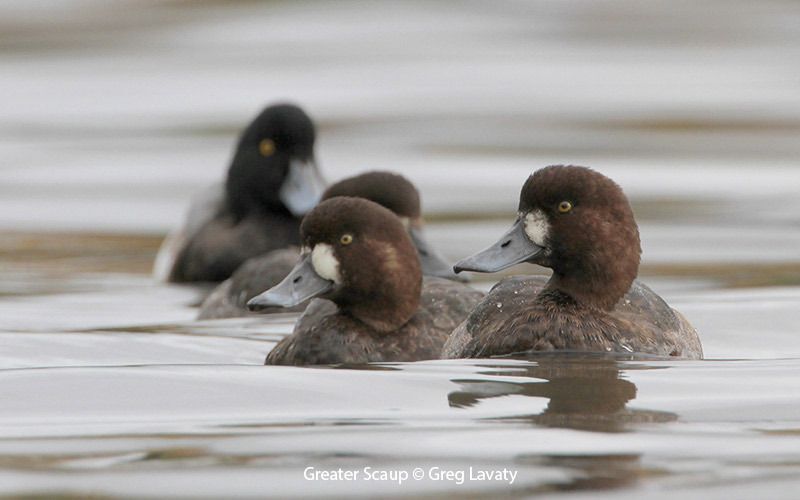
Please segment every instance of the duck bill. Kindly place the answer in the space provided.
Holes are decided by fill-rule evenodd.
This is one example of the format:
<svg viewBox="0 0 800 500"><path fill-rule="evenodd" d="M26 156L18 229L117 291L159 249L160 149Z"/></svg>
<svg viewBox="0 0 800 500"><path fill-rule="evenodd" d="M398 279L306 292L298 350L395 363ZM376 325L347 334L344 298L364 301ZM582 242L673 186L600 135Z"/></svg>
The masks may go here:
<svg viewBox="0 0 800 500"><path fill-rule="evenodd" d="M279 194L281 201L294 216L299 217L304 215L317 205L325 188L325 183L314 159L305 160L291 159L287 176L280 189Z"/></svg>
<svg viewBox="0 0 800 500"><path fill-rule="evenodd" d="M315 271L311 262L311 253L305 256L279 284L248 301L247 306L250 311L258 311L270 307L292 307L312 298L323 294L333 289L335 283L321 277Z"/></svg>
<svg viewBox="0 0 800 500"><path fill-rule="evenodd" d="M456 273L463 271L470 271L490 273L499 271L534 258L544 250L541 246L535 244L530 240L525 232L524 222L520 218L496 243L482 251L458 262L453 268Z"/></svg>
<svg viewBox="0 0 800 500"><path fill-rule="evenodd" d="M467 281L462 277L460 277L455 274L451 265L447 263L444 259L427 241L421 228L413 227L408 231L417 250L421 265L422 273L428 276L434 276L452 280Z"/></svg>

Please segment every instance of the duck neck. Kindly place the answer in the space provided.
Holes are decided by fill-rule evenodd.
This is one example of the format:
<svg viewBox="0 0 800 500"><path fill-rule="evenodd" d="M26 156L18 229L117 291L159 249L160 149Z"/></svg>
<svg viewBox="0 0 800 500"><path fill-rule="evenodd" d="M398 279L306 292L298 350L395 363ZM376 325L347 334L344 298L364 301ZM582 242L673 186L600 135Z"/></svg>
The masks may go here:
<svg viewBox="0 0 800 500"><path fill-rule="evenodd" d="M587 307L610 311L630 288L638 273L641 251L638 231L631 214L626 222L611 226L600 224L593 224L603 230L590 239L580 238L568 245L559 245L554 255L549 259L548 264L553 270L553 274L548 284L548 288L557 290L573 298L577 304Z"/></svg>
<svg viewBox="0 0 800 500"><path fill-rule="evenodd" d="M558 291L571 297L578 305L608 311L613 310L616 304L630 288L635 278L638 267L638 262L633 266L596 267L588 269L580 269L554 270L553 274L547 285L548 289Z"/></svg>
<svg viewBox="0 0 800 500"><path fill-rule="evenodd" d="M411 253L412 260L408 258L403 259L395 248L387 244L373 244L373 253L381 264L376 272L362 275L358 293L353 289L335 301L343 311L379 332L386 333L399 329L409 321L419 308L422 288L422 275L413 246L409 243L405 253ZM406 262L404 267L400 262Z"/></svg>
<svg viewBox="0 0 800 500"><path fill-rule="evenodd" d="M387 296L373 296L367 301L348 304L342 307L348 314L377 331L383 333L389 333L399 329L407 323L416 312L419 307L419 299L409 301Z"/></svg>

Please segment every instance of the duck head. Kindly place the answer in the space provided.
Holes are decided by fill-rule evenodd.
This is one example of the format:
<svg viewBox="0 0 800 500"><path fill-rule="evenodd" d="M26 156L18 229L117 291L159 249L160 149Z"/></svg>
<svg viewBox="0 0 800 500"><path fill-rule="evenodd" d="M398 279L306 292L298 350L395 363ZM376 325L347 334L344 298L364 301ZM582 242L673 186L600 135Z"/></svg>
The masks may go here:
<svg viewBox="0 0 800 500"><path fill-rule="evenodd" d="M275 104L264 109L241 134L226 182L226 192L230 210L239 219L254 211L286 211L297 217L302 216L318 202L325 185L314 158L315 127L309 116L300 108L291 104Z"/></svg>
<svg viewBox="0 0 800 500"><path fill-rule="evenodd" d="M420 196L416 187L407 179L401 175L383 171L372 171L344 179L333 184L323 193L322 200L338 196L348 196L364 198L379 204L395 213L406 228L417 250L424 275L441 277L447 279L466 281L455 274L452 268L427 240L424 233Z"/></svg>
<svg viewBox="0 0 800 500"><path fill-rule="evenodd" d="M351 197L334 197L322 202L303 218L300 231L304 249L299 262L281 283L248 301L248 309L257 310L271 306L291 307L313 297L327 298L335 302L341 310L379 331L391 331L405 324L418 309L422 283L422 274L415 247L399 218L389 210L369 200Z"/></svg>
<svg viewBox="0 0 800 500"><path fill-rule="evenodd" d="M630 287L638 272L641 250L638 229L629 203L621 188L609 178L588 168L575 166L549 166L536 172L528 178L521 190L517 218L511 228L493 245L479 253L458 262L454 267L454 271L496 272L522 262L528 262L552 268L553 275L548 286L562 291L580 303L604 309L611 309Z"/></svg>

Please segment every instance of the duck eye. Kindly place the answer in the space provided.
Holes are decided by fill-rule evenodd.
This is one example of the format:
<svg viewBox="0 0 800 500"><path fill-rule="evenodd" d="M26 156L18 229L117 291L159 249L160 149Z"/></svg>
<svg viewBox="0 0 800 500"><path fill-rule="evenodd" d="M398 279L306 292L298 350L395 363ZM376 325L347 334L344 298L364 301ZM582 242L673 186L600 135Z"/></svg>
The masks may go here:
<svg viewBox="0 0 800 500"><path fill-rule="evenodd" d="M340 243L343 245L349 245L353 240L353 236L349 234L345 234L340 237Z"/></svg>
<svg viewBox="0 0 800 500"><path fill-rule="evenodd" d="M273 140L267 139L262 139L259 144L259 151L262 156L267 157L272 155L275 151L275 144Z"/></svg>
<svg viewBox="0 0 800 500"><path fill-rule="evenodd" d="M561 213L566 213L570 211L573 207L572 203L568 201L563 201L559 203L558 207L558 211Z"/></svg>

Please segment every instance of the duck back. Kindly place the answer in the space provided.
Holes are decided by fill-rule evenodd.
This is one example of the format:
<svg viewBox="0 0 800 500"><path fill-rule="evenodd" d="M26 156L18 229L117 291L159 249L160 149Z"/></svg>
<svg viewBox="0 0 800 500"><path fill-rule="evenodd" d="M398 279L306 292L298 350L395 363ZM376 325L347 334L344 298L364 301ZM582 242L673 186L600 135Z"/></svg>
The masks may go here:
<svg viewBox="0 0 800 500"><path fill-rule="evenodd" d="M239 266L248 259L293 244L300 244L298 235L300 220L287 214L274 214L270 215L254 214L238 221L227 212L211 220L195 231L178 255L169 277L170 282L220 282L230 277Z"/></svg>
<svg viewBox="0 0 800 500"><path fill-rule="evenodd" d="M280 365L302 365L379 362L404 362L439 358L443 345L454 328L463 321L483 296L482 292L442 278L424 277L420 306L410 320L397 330L389 332L380 332L340 310L330 300L314 299L296 324L293 334L283 339L267 356L265 364Z"/></svg>
<svg viewBox="0 0 800 500"><path fill-rule="evenodd" d="M702 348L697 333L687 320L648 287L637 280L611 311L605 311L580 305L563 293L547 289L548 278L543 276L521 276L504 279L495 286L486 297L455 330L443 348L442 358L484 357L530 351L546 351L563 350L650 354L667 357L702 358Z"/></svg>

